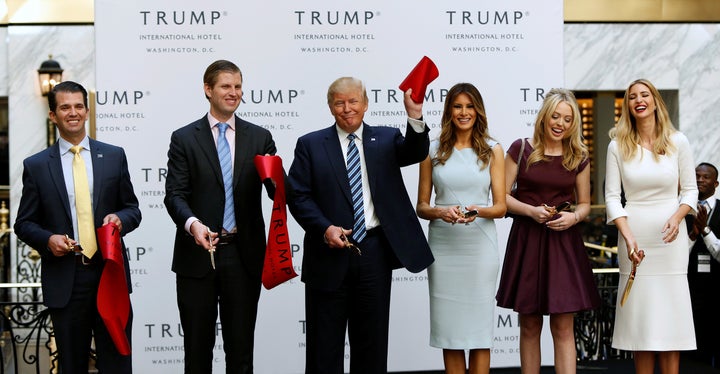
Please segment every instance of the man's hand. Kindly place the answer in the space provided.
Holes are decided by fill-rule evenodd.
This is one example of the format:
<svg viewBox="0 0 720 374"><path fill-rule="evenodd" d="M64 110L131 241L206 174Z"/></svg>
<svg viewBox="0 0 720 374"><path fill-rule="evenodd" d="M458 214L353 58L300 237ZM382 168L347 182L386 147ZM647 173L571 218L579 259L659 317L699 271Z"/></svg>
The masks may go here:
<svg viewBox="0 0 720 374"><path fill-rule="evenodd" d="M77 243L74 239L69 239L67 235L55 234L51 235L48 241L48 248L54 256L59 257L72 253L74 248Z"/></svg>
<svg viewBox="0 0 720 374"><path fill-rule="evenodd" d="M105 225L109 223L113 223L117 226L119 231L122 232L122 223L119 217L115 214L111 213L111 214L106 215L103 220L103 225Z"/></svg>
<svg viewBox="0 0 720 374"><path fill-rule="evenodd" d="M408 117L418 120L422 119L422 111L423 103L417 103L413 101L411 97L412 91L411 88L404 92L404 104Z"/></svg>
<svg viewBox="0 0 720 374"><path fill-rule="evenodd" d="M698 208L697 214L693 222L693 226L691 231L689 234L691 240L696 241L702 231L707 225L708 213L705 207L701 205Z"/></svg>
<svg viewBox="0 0 720 374"><path fill-rule="evenodd" d="M346 244L345 239L352 233L352 229L343 229L342 227L331 225L326 230L324 237L325 241L329 247L334 248L346 248Z"/></svg>
<svg viewBox="0 0 720 374"><path fill-rule="evenodd" d="M202 247L207 250L213 249L219 240L218 233L213 232L199 220L192 223L190 227L190 231L195 240L196 244Z"/></svg>

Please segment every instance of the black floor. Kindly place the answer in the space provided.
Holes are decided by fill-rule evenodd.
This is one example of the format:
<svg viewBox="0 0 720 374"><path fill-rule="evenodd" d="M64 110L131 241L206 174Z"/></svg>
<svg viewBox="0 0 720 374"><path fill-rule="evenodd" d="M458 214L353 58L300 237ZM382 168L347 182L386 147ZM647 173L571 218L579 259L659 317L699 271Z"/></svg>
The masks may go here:
<svg viewBox="0 0 720 374"><path fill-rule="evenodd" d="M577 374L634 374L634 366L632 360L611 360L607 361L579 362L577 368ZM683 358L681 361L680 370L680 374L720 374L720 368L713 368L709 365L703 364L688 360ZM490 370L490 374L520 374L520 368L495 368ZM552 374L555 372L553 367L543 367L540 374ZM426 371L424 372L413 372L404 374L442 374L442 371ZM660 373L658 368L656 367L655 373Z"/></svg>

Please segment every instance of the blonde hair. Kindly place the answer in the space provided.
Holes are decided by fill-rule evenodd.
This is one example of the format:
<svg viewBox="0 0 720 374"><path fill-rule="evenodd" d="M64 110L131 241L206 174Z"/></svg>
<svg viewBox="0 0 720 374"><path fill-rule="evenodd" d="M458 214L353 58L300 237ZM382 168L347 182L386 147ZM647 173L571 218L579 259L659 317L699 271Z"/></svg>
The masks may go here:
<svg viewBox="0 0 720 374"><path fill-rule="evenodd" d="M356 90L361 91L364 103L368 103L368 98L366 88L364 83L359 79L352 77L340 77L331 83L328 89L327 95L327 99L328 105L332 107L332 103L334 99L334 95L338 93L347 93Z"/></svg>
<svg viewBox="0 0 720 374"><path fill-rule="evenodd" d="M563 147L562 156L562 164L565 169L570 170L574 170L578 168L580 164L589 157L589 153L582 140L580 113L575 96L570 90L559 88L553 88L546 95L541 108L537 116L534 127L533 144L534 149L528 158L527 163L528 167L533 164L542 161L548 161L549 159L545 154L545 124L550 121L553 114L558 105L563 102L569 105L571 108L573 116L570 126L566 131L566 135L562 140Z"/></svg>
<svg viewBox="0 0 720 374"><path fill-rule="evenodd" d="M660 155L671 153L676 149L671 139L671 135L676 132L671 121L665 104L657 89L651 82L646 79L637 79L630 84L626 90L624 95L620 117L618 122L613 129L610 130L609 135L611 139L615 140L619 147L623 160L628 160L632 158L638 150L638 146L641 142L637 127L637 121L630 111L629 94L632 87L638 84L645 85L649 89L655 103L655 130L656 138L653 144L653 158L657 161Z"/></svg>
<svg viewBox="0 0 720 374"><path fill-rule="evenodd" d="M483 100L479 90L473 85L469 83L457 83L449 90L445 101L443 114L441 120L442 127L439 137L439 145L437 153L433 160L433 165L439 164L444 165L453 152L455 143L457 139L456 129L452 121L453 111L452 107L455 101L460 94L466 94L470 99L473 105L476 115L472 130L471 137L472 147L478 159L481 163L481 169L483 169L489 164L492 154L492 149L488 143L492 139L489 135L488 130L488 123Z"/></svg>

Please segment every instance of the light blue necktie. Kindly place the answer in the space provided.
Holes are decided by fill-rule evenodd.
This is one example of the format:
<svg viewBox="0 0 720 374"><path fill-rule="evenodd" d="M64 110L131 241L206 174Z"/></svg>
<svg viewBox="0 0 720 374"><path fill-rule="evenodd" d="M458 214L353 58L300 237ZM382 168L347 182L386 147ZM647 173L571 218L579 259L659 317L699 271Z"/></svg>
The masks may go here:
<svg viewBox="0 0 720 374"><path fill-rule="evenodd" d="M221 167L225 192L225 203L223 221L223 228L229 233L236 225L234 213L234 208L232 166L232 159L229 144L225 135L227 129L229 125L226 123L219 123L217 124L219 132L217 143L217 149Z"/></svg>
<svg viewBox="0 0 720 374"><path fill-rule="evenodd" d="M365 221L363 203L362 178L362 173L359 152L354 140L357 137L353 134L348 135L349 142L347 152L347 164L348 176L352 198L354 217L354 223L352 237L358 243L362 241L366 235Z"/></svg>
<svg viewBox="0 0 720 374"><path fill-rule="evenodd" d="M709 213L711 209L709 203L705 200L700 200L698 203L698 205L704 208L707 214L708 213Z"/></svg>

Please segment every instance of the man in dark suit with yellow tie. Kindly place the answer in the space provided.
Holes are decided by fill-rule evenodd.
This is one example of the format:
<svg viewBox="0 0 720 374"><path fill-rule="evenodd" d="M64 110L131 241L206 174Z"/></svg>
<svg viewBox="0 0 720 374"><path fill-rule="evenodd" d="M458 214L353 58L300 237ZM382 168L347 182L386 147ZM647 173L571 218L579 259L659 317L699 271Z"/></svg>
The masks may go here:
<svg viewBox="0 0 720 374"><path fill-rule="evenodd" d="M130 178L126 156L122 148L97 141L86 136L85 124L88 113L87 92L81 85L68 80L55 86L48 96L50 120L56 124L60 137L54 145L24 160L23 190L14 229L20 239L42 254L42 287L44 304L49 308L54 330L61 373L87 373L92 338L94 337L97 360L96 367L103 373L132 373L131 355L121 355L114 345L98 312L96 300L103 264L95 235L95 229L109 223L117 224L121 237L137 228L141 220L141 214ZM127 254L123 251L127 285L130 291L130 278ZM125 332L129 342L132 325L131 311Z"/></svg>
<svg viewBox="0 0 720 374"><path fill-rule="evenodd" d="M691 247L688 265L688 280L691 297L697 347L697 351L688 352L689 357L715 367L720 367L720 325L717 318L718 312L716 305L720 280L720 218L720 202L714 196L718 183L718 170L714 165L707 163L701 163L695 168L698 191L698 203L697 216L689 215L686 220L691 241Z"/></svg>
<svg viewBox="0 0 720 374"><path fill-rule="evenodd" d="M306 336L306 374L343 373L345 333L348 329L350 348L350 372L357 374L387 373L388 327L392 269L405 266L410 272L419 272L431 264L433 258L403 181L401 167L417 163L426 158L429 148L428 128L422 120L422 103L413 102L408 89L404 102L409 117L405 137L395 128L366 125L362 120L368 108L368 97L362 80L343 76L330 85L327 95L328 105L336 122L330 127L310 133L298 139L288 178L292 193L289 205L291 213L304 230L302 280L305 284Z"/></svg>
<svg viewBox="0 0 720 374"><path fill-rule="evenodd" d="M219 308L227 373L240 374L253 372L254 332L266 243L261 201L262 184L253 160L256 155L273 155L276 151L275 144L269 131L241 119L234 114L242 99L242 75L239 68L231 61L217 60L207 67L203 78L205 95L210 104L209 112L201 118L173 132L168 153L168 168L165 203L168 213L177 227L172 265L172 269L176 274L177 299L184 336L185 373L207 374L212 372L213 352ZM273 192L271 187L267 192L272 196Z"/></svg>

